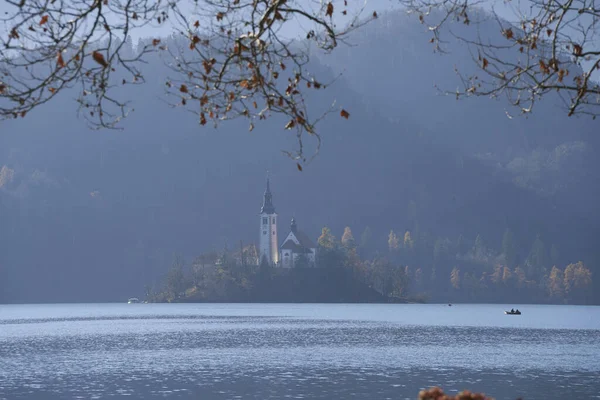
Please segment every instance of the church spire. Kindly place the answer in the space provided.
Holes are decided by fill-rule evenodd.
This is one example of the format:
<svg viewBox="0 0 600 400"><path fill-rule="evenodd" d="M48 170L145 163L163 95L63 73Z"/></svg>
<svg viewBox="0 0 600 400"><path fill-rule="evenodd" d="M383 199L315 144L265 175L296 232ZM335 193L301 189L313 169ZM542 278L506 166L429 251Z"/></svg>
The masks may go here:
<svg viewBox="0 0 600 400"><path fill-rule="evenodd" d="M266 189L264 193L263 204L261 209L261 213L271 214L275 213L275 209L272 203L272 196L270 188L270 180L267 176Z"/></svg>

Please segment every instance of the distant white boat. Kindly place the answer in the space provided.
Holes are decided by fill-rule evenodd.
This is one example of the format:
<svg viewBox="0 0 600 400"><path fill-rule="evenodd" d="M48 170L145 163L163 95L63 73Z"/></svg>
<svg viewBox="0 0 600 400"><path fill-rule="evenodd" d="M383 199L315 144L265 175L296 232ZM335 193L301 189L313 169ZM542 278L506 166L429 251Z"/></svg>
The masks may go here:
<svg viewBox="0 0 600 400"><path fill-rule="evenodd" d="M131 304L140 303L140 300L137 298L133 297L128 299L128 304Z"/></svg>

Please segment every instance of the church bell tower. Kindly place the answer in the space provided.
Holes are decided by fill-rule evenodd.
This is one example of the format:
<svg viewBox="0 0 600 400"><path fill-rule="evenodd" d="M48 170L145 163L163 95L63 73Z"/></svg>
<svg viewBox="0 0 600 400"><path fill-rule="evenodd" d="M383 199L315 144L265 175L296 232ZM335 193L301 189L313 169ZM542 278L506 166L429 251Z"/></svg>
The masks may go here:
<svg viewBox="0 0 600 400"><path fill-rule="evenodd" d="M272 195L270 189L270 181L267 177L266 188L264 194L263 203L260 214L260 245L259 266L263 259L270 265L273 266L278 264L279 260L277 225L277 221L278 217L272 202Z"/></svg>

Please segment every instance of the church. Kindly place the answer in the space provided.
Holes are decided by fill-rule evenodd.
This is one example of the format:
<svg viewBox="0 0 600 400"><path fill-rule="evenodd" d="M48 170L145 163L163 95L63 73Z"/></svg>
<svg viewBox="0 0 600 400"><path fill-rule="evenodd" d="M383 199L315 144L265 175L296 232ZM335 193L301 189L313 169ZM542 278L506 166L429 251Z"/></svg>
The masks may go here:
<svg viewBox="0 0 600 400"><path fill-rule="evenodd" d="M272 194L270 188L270 181L267 177L266 191L264 192L263 203L260 214L260 229L259 264L263 262L273 266L285 268L315 266L316 253L317 249L313 241L304 233L298 230L297 224L295 218L292 218L289 231L280 247L278 240L278 232L277 225L278 217L273 204Z"/></svg>

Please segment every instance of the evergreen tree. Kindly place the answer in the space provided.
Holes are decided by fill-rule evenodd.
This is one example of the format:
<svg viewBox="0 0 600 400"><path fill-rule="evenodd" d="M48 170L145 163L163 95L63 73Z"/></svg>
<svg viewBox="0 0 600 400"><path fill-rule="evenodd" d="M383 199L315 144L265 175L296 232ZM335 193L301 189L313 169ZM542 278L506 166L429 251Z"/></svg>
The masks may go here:
<svg viewBox="0 0 600 400"><path fill-rule="evenodd" d="M464 236L460 233L457 243L457 254L460 256L464 256L468 251L469 246L467 241Z"/></svg>
<svg viewBox="0 0 600 400"><path fill-rule="evenodd" d="M551 246L550 255L550 264L553 265L558 265L559 263L559 253L557 248L554 244Z"/></svg>
<svg viewBox="0 0 600 400"><path fill-rule="evenodd" d="M524 287L526 283L526 277L525 272L521 267L517 266L514 270L514 275L516 279L518 288L519 287Z"/></svg>
<svg viewBox="0 0 600 400"><path fill-rule="evenodd" d="M484 259L486 254L486 249L483 240L479 234L478 234L476 238L475 243L472 249L472 252L475 258L479 260L483 260Z"/></svg>
<svg viewBox="0 0 600 400"><path fill-rule="evenodd" d="M183 259L179 256L175 256L174 261L167 275L167 283L166 281L167 289L168 301L174 301L178 300L181 296L186 287L185 276L183 271L184 263Z"/></svg>
<svg viewBox="0 0 600 400"><path fill-rule="evenodd" d="M438 238L435 243L434 248L433 254L434 262L438 265L445 262L449 257L450 247L451 243L449 239L445 238Z"/></svg>
<svg viewBox="0 0 600 400"><path fill-rule="evenodd" d="M334 268L343 266L343 255L340 250L338 243L328 227L323 227L321 236L318 239L317 262L318 266Z"/></svg>
<svg viewBox="0 0 600 400"><path fill-rule="evenodd" d="M502 244L502 248L506 264L511 269L516 263L516 250L514 236L510 229L506 229L506 230L503 236Z"/></svg>
<svg viewBox="0 0 600 400"><path fill-rule="evenodd" d="M530 252L526 261L527 269L527 273L529 277L536 277L547 265L547 256L546 249L539 235L537 235Z"/></svg>
<svg viewBox="0 0 600 400"><path fill-rule="evenodd" d="M456 289L459 289L461 285L460 272L460 270L456 267L454 267L450 275L450 282L452 286Z"/></svg>
<svg viewBox="0 0 600 400"><path fill-rule="evenodd" d="M370 243L372 237L372 233L371 228L367 226L361 235L360 242L360 247L362 248L366 248Z"/></svg>

